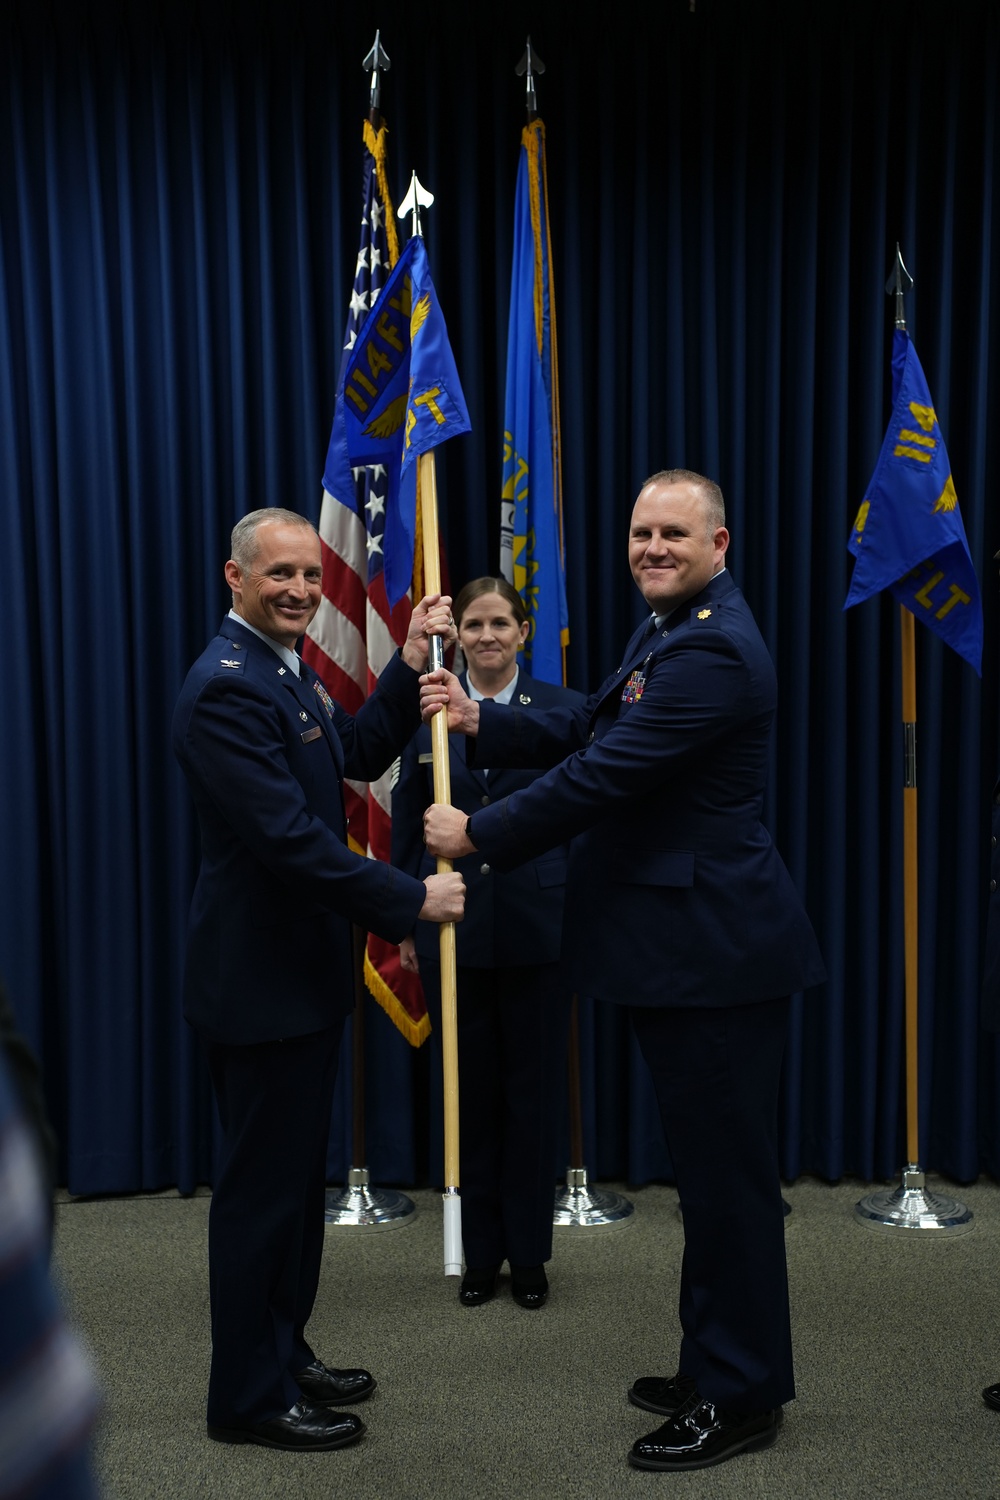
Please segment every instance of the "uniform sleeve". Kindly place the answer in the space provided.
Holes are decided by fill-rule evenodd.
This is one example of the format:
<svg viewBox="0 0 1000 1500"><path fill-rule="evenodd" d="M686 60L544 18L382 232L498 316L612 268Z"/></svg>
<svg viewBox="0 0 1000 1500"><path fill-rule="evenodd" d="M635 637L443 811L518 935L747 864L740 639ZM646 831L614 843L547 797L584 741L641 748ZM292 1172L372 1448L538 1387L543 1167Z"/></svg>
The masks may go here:
<svg viewBox="0 0 1000 1500"><path fill-rule="evenodd" d="M484 701L480 706L479 735L467 739L467 762L478 769L494 766L517 769L547 769L557 764L585 743L589 701L561 704L542 710L529 712L514 705L504 706Z"/></svg>

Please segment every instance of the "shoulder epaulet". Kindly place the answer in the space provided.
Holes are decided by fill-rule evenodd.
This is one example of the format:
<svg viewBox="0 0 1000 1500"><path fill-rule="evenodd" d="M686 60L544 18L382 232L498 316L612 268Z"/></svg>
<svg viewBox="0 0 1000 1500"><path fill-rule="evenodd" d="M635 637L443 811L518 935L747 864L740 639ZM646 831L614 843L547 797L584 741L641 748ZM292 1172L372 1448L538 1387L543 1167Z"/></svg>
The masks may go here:
<svg viewBox="0 0 1000 1500"><path fill-rule="evenodd" d="M218 667L224 671L229 672L236 671L242 673L245 667L247 656L244 646L240 643L226 640L224 650L217 662Z"/></svg>

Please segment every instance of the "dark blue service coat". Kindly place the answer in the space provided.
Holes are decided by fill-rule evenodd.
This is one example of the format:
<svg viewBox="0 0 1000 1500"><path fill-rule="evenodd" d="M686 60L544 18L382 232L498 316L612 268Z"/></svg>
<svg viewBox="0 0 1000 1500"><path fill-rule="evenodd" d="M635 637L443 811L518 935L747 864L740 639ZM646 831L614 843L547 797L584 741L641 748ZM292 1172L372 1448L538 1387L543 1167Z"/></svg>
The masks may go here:
<svg viewBox="0 0 1000 1500"><path fill-rule="evenodd" d="M472 816L472 838L481 857L500 870L509 870L551 846L573 839L567 887L564 947L570 983L581 993L635 1006L706 1006L751 1003L822 983L826 971L800 898L761 820L776 693L774 668L749 609L727 570L649 638L641 628L628 643L620 668L580 707L535 714L483 704L478 738L467 741L471 765L549 765L548 774Z"/></svg>
<svg viewBox="0 0 1000 1500"><path fill-rule="evenodd" d="M397 655L387 663L375 692L354 718L314 687L317 677L305 664L299 681L272 649L230 617L188 673L174 716L174 747L194 798L201 832L202 862L192 903L184 989L186 1018L208 1039L241 1045L316 1031L347 1015L353 1007L351 922L395 942L411 930L426 894L422 883L389 865L359 856L348 847L342 788L343 777L369 781L382 773L419 722L415 674Z"/></svg>

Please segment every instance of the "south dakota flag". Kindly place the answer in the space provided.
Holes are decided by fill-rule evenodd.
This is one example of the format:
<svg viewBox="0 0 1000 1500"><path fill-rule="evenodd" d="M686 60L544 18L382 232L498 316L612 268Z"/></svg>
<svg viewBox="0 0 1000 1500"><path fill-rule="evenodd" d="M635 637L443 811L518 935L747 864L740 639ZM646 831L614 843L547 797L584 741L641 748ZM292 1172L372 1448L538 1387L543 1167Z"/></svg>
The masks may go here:
<svg viewBox="0 0 1000 1500"><path fill-rule="evenodd" d="M508 334L501 516L501 571L520 593L528 612L530 630L524 653L526 669L535 677L558 684L564 683L563 650L569 640L562 524L562 501L557 348L548 215L544 125L538 118L523 130L515 203L514 245Z"/></svg>

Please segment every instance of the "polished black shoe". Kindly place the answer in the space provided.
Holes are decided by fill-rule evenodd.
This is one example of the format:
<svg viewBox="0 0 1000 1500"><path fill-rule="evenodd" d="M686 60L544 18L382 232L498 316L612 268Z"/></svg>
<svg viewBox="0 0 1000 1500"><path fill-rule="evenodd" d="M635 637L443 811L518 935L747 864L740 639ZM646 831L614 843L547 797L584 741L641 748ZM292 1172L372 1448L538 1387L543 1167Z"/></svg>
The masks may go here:
<svg viewBox="0 0 1000 1500"><path fill-rule="evenodd" d="M982 1398L986 1404L995 1410L1000 1410L1000 1384L995 1384L985 1388L982 1392Z"/></svg>
<svg viewBox="0 0 1000 1500"><path fill-rule="evenodd" d="M369 1398L378 1384L368 1371L361 1369L338 1370L327 1367L320 1361L316 1360L311 1365L296 1373L294 1377L303 1395L310 1404L324 1406L337 1406L357 1403Z"/></svg>
<svg viewBox="0 0 1000 1500"><path fill-rule="evenodd" d="M511 1265L511 1290L513 1298L520 1306L529 1310L537 1310L546 1303L549 1288L544 1266L521 1267Z"/></svg>
<svg viewBox="0 0 1000 1500"><path fill-rule="evenodd" d="M778 1433L777 1414L773 1409L753 1415L731 1414L704 1399L695 1391L686 1403L663 1425L634 1444L628 1456L631 1465L645 1470L676 1471L699 1469L721 1463L741 1453L762 1449L774 1443Z"/></svg>
<svg viewBox="0 0 1000 1500"><path fill-rule="evenodd" d="M479 1307L493 1298L496 1293L500 1266L493 1266L484 1268L467 1268L460 1287L459 1300L464 1307Z"/></svg>
<svg viewBox="0 0 1000 1500"><path fill-rule="evenodd" d="M637 1379L628 1392L628 1399L635 1406L665 1416L671 1416L686 1403L695 1390L695 1382L693 1378L677 1374L669 1378L645 1377Z"/></svg>
<svg viewBox="0 0 1000 1500"><path fill-rule="evenodd" d="M250 1443L278 1449L296 1451L327 1451L349 1445L360 1439L366 1429L363 1421L352 1413L331 1413L327 1409L302 1401L282 1415L235 1428L207 1425L208 1438L229 1443Z"/></svg>

